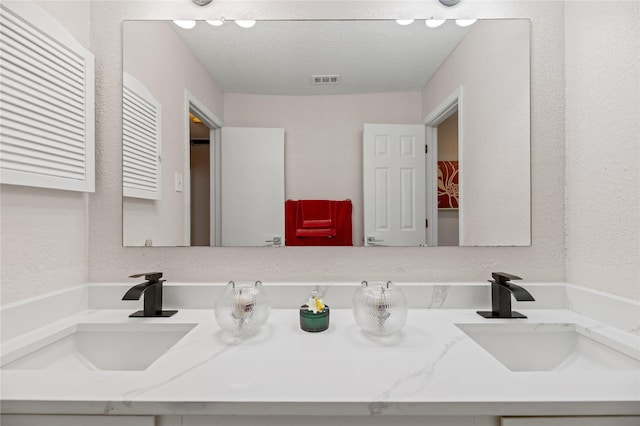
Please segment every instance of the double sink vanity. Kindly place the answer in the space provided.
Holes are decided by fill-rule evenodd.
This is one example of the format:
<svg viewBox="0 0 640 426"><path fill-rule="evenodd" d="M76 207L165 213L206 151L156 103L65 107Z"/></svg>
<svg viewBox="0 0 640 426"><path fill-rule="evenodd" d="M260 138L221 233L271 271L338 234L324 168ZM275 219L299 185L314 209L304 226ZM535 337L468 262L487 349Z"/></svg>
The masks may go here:
<svg viewBox="0 0 640 426"><path fill-rule="evenodd" d="M8 424L246 425L261 424L316 424L497 425L635 425L640 419L640 305L635 302L563 283L522 283L536 301L512 303L526 318L484 318L476 312L492 306L488 283L397 283L408 299L408 317L403 329L386 337L364 332L354 320L351 301L358 283L264 283L272 307L267 322L253 335L238 338L220 328L214 317L214 303L224 290L224 284L164 284L164 306L179 311L170 317L144 318L128 316L142 305L140 301L121 300L131 285L108 283L90 284L2 308L2 351L1 368L2 420ZM315 289L331 307L330 327L325 331L311 334L300 329L298 309Z"/></svg>

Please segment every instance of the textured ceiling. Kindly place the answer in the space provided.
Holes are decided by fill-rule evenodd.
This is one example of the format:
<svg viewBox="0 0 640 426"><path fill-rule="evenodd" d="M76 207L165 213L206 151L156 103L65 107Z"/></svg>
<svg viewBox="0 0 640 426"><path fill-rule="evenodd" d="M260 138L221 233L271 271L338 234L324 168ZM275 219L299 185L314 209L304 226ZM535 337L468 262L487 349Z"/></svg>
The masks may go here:
<svg viewBox="0 0 640 426"><path fill-rule="evenodd" d="M402 26L392 21L368 20L343 21L260 21L252 28L246 30L229 21L220 27L214 27L203 21L198 22L195 28L186 30L170 24L206 68L224 92L277 95L307 95L371 93L420 90L460 41L468 29L460 27L450 21L435 29L427 28L423 21L417 21L408 26ZM313 85L311 75L340 75L340 83L333 85Z"/></svg>

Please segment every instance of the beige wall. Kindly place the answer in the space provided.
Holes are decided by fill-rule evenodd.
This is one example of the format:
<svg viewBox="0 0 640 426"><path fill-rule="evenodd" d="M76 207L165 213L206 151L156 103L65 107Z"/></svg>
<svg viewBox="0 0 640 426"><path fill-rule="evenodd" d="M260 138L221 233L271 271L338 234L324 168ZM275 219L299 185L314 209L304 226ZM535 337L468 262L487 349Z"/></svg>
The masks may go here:
<svg viewBox="0 0 640 426"><path fill-rule="evenodd" d="M438 136L438 161L458 161L458 113L456 112L441 123L437 128Z"/></svg>
<svg viewBox="0 0 640 426"><path fill-rule="evenodd" d="M379 94L331 96L265 96L230 94L225 95L225 125L233 127L281 127L285 129L285 198L290 199L316 198L321 199L351 199L353 206L353 245L363 245L363 218L362 133L364 123L419 124L421 119L420 93L416 92Z"/></svg>
<svg viewBox="0 0 640 426"><path fill-rule="evenodd" d="M566 31L566 180L567 184L566 209L567 278L569 282L640 299L640 53L640 2L569 2L565 8Z"/></svg>
<svg viewBox="0 0 640 426"><path fill-rule="evenodd" d="M210 162L210 144L196 144L191 147L190 163L191 171L190 175L191 207L190 213L191 217L190 233L192 246L209 246L211 242L210 239L210 176L211 171Z"/></svg>

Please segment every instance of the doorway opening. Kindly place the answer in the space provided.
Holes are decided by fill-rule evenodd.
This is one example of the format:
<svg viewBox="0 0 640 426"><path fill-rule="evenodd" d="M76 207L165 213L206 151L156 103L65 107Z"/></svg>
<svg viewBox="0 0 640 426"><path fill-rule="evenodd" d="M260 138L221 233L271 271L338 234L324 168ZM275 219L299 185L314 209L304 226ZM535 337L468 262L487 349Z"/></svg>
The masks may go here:
<svg viewBox="0 0 640 426"><path fill-rule="evenodd" d="M424 120L426 127L427 143L430 153L427 157L427 162L432 164L433 184L427 187L427 215L431 218L427 235L427 243L431 246L459 246L463 240L462 230L463 216L463 188L461 184L463 171L462 163L463 131L463 105L462 86L460 86L437 106Z"/></svg>
<svg viewBox="0 0 640 426"><path fill-rule="evenodd" d="M200 119L190 112L189 116L190 162L189 174L190 178L190 246L211 246L211 232L210 228L211 220L211 186L210 137L211 129Z"/></svg>
<svg viewBox="0 0 640 426"><path fill-rule="evenodd" d="M459 241L458 176L459 153L458 148L458 109L437 126L437 132L438 196L438 246L459 246Z"/></svg>
<svg viewBox="0 0 640 426"><path fill-rule="evenodd" d="M185 246L220 246L220 130L223 124L207 107L189 92L185 90L185 116L188 121L185 134L185 177L184 181L185 191Z"/></svg>

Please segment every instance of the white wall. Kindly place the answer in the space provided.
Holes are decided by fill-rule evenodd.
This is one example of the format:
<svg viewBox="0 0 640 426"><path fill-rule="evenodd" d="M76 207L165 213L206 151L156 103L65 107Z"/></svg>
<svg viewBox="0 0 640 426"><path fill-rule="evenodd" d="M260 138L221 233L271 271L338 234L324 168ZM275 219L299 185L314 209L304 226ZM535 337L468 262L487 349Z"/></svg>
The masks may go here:
<svg viewBox="0 0 640 426"><path fill-rule="evenodd" d="M565 10L566 32L566 213L567 281L640 299L640 15L640 2L568 2Z"/></svg>
<svg viewBox="0 0 640 426"><path fill-rule="evenodd" d="M420 94L416 92L331 96L273 96L226 94L224 106L225 125L243 127L281 127L285 129L285 198L290 199L351 199L353 206L353 245L363 245L363 189L362 153L363 127L364 123L420 124L421 116Z"/></svg>
<svg viewBox="0 0 640 426"><path fill-rule="evenodd" d="M157 201L128 198L123 199L123 224L126 246L144 246L146 240L150 239L156 246L176 246L185 245L186 237L186 199L188 184L183 192L175 192L174 175L179 172L186 179L186 153L185 139L188 134L188 124L184 90L186 89L196 97L213 113L222 119L223 109L223 94L199 62L174 31L170 22L159 22L152 27L146 22L133 21L123 26L123 36L126 40L126 55L123 65L124 70L143 83L162 106L162 199Z"/></svg>
<svg viewBox="0 0 640 426"><path fill-rule="evenodd" d="M290 280L358 281L364 279L421 280L485 280L491 271L502 270L517 274L529 280L564 280L564 193L561 182L564 178L564 130L563 103L564 77L563 4L554 1L464 2L453 8L445 8L437 2L331 2L217 1L202 9L185 0L156 2L92 2L91 32L92 48L98 60L98 136L97 192L90 200L90 281L123 280L132 273L155 269L162 270L169 281L226 281L232 279ZM354 248L292 247L276 249L248 248L123 248L119 231L122 225L121 176L121 24L122 19L208 18L213 17L273 19L300 18L398 18L398 10L424 17L435 15L447 17L474 15L488 18L523 17L532 19L532 185L532 247L394 248Z"/></svg>
<svg viewBox="0 0 640 426"><path fill-rule="evenodd" d="M88 195L76 192L43 189L9 185L0 185L0 256L2 264L0 268L0 303L4 304L35 295L81 284L88 280ZM88 1L63 2L53 1L43 1L38 4L69 30L72 36L84 46L89 48L89 20L90 10Z"/></svg>
<svg viewBox="0 0 640 426"><path fill-rule="evenodd" d="M459 159L460 163L459 183L460 187L460 245L526 245L530 243L530 179L529 84L527 77L529 70L529 54L521 48L529 41L529 23L525 20L506 20L496 23L478 22L473 25L466 36L429 81L423 90L423 111L425 116L429 115L456 90L462 86L462 101L459 107L459 119L461 126Z"/></svg>

